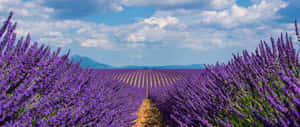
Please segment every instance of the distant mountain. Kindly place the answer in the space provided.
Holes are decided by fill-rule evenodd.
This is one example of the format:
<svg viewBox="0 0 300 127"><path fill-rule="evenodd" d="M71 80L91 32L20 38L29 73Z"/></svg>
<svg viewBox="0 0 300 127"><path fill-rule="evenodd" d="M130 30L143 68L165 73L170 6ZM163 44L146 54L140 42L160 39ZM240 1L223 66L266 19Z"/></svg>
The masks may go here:
<svg viewBox="0 0 300 127"><path fill-rule="evenodd" d="M73 55L70 59L69 63L70 61L71 63L72 58L75 57L74 59L74 63L76 63L78 61L82 60L81 64L80 64L83 68L87 68L89 65L89 68L96 69L109 69L113 68L112 66L105 64L97 62L88 57L85 56Z"/></svg>
<svg viewBox="0 0 300 127"><path fill-rule="evenodd" d="M199 64L183 65L174 65L156 66L137 66L133 65L118 67L114 67L107 64L100 63L95 61L90 58L85 56L73 55L70 60L71 63L72 58L75 57L74 62L75 63L80 60L82 60L81 65L83 68L87 68L88 65L90 67L88 68L97 69L147 69L151 68L156 69L204 69L204 65L203 64Z"/></svg>

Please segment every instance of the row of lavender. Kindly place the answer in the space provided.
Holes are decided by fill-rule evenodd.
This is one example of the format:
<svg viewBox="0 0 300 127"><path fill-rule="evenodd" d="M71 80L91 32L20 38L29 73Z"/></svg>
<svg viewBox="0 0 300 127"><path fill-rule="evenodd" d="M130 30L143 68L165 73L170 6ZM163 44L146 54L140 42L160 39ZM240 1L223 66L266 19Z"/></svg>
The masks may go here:
<svg viewBox="0 0 300 127"><path fill-rule="evenodd" d="M51 54L50 48L43 45L39 47L37 41L31 46L29 33L24 42L22 37L15 46L16 34L14 32L16 25L9 22L13 14L12 11L8 18L4 23L0 31L0 120L0 126L73 126L77 125L104 126L128 126L134 124L133 120L137 118L135 114L145 95L143 89L139 89L125 85L119 85L120 83L113 81L104 73L90 69L82 69L79 62L70 64L68 58L69 53L59 57L60 48Z"/></svg>
<svg viewBox="0 0 300 127"><path fill-rule="evenodd" d="M155 69L123 69L109 70L103 69L105 70L97 70L104 73L108 71L109 73L106 74L111 75L112 75L112 80L116 80L127 84L133 86L140 88L145 88L143 87L149 86L149 88L153 88L164 87L171 85L182 78L184 78L184 74L186 73L182 73L177 70L169 71L163 71Z"/></svg>
<svg viewBox="0 0 300 127"><path fill-rule="evenodd" d="M277 41L277 45L273 38L271 38L272 48L265 41L261 42L255 52L250 55L245 49L242 56L233 54L233 59L227 65L218 63L214 66L206 66L206 69L192 72L188 77L167 88L163 88L153 92L151 97L163 113L166 120L169 126L215 126L267 126L290 127L300 127L300 84L299 80L300 76L300 68L298 56L292 42L292 38L287 35L284 43L283 34ZM296 35L299 36L297 28L297 24L295 21Z"/></svg>

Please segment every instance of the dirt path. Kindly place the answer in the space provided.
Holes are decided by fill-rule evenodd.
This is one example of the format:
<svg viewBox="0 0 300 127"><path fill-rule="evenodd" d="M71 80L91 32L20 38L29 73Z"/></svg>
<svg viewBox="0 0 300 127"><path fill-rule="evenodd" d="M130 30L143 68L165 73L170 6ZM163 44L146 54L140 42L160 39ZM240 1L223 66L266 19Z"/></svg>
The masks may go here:
<svg viewBox="0 0 300 127"><path fill-rule="evenodd" d="M162 114L156 106L151 100L149 97L149 88L147 84L147 88L146 97L143 102L137 113L138 117L136 120L136 124L133 126L131 127L168 127L163 119L163 115Z"/></svg>

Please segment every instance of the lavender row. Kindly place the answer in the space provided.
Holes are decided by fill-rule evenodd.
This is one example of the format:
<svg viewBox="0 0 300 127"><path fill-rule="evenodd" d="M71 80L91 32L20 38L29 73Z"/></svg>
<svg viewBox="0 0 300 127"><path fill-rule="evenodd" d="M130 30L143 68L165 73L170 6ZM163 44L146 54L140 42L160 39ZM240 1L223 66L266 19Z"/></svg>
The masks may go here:
<svg viewBox="0 0 300 127"><path fill-rule="evenodd" d="M300 126L300 99L299 68L300 68L298 56L292 42L292 38L286 34L285 41L282 34L276 41L271 37L271 48L265 41L261 41L258 48L251 54L244 50L242 56L233 54L233 59L226 64L221 64L217 63L213 66L206 65L205 70L197 71L190 71L190 75L167 88L162 88L154 92L151 97L164 114L164 119L166 119L169 126L246 126L282 126L286 127L291 126ZM299 35L296 24L296 35Z"/></svg>
<svg viewBox="0 0 300 127"><path fill-rule="evenodd" d="M0 94L0 126L90 126L128 126L133 124L136 117L135 113L142 101L144 91L126 85L122 85L118 82L110 80L109 75L90 69L81 69L80 62L74 63L69 63L68 57L70 50L66 55L59 56L60 48L55 52L51 52L50 48L43 45L39 47L37 42L30 46L30 35L28 34L26 38L21 37L15 46L16 38L16 34L14 31L17 25L10 22L13 13L11 12L8 18L4 23L0 31Z"/></svg>
<svg viewBox="0 0 300 127"><path fill-rule="evenodd" d="M114 80L122 82L127 84L133 86L140 88L145 88L143 87L149 86L149 88L153 88L164 87L174 84L176 81L181 79L184 78L184 73L176 71L173 70L172 72L166 71L168 72L157 70L150 69L142 70L136 69L131 69L129 70L104 70L104 72L103 73L111 71L110 75L112 75L112 80ZM97 71L101 71L102 73L102 69ZM108 75L110 74L108 73L107 73Z"/></svg>

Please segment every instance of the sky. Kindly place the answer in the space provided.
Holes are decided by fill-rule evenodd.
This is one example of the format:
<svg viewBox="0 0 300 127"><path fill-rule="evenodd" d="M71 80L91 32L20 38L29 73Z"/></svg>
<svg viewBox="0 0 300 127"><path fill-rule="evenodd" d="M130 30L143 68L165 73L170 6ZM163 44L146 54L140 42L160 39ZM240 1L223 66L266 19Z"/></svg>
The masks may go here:
<svg viewBox="0 0 300 127"><path fill-rule="evenodd" d="M215 64L217 61L227 63L232 57L232 53L242 53L243 50L247 50L252 53L262 39L270 44L270 37L279 37L282 32L286 32L293 37L294 46L298 49L299 47L296 40L294 26L294 22L297 17L300 21L300 0L162 0L73 0L0 0L0 17L1 27L11 11L15 12L12 21L18 23L16 31L17 39L30 33L32 42L37 41L40 45L44 44L50 46L54 52L59 46L63 49L61 54L65 54L70 48L71 52L71 56L76 54L89 57L95 61L115 66L135 65L146 66L173 65L204 64Z"/></svg>

